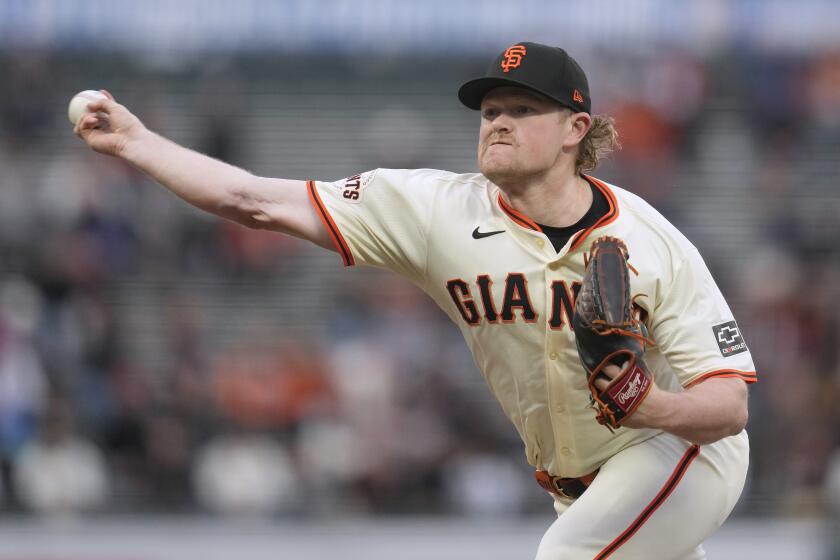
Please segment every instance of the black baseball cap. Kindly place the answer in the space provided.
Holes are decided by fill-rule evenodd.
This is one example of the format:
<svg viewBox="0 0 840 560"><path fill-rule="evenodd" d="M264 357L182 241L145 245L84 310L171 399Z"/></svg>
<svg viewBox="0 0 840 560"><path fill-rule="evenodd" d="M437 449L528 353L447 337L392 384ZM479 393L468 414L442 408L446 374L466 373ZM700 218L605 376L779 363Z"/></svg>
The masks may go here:
<svg viewBox="0 0 840 560"><path fill-rule="evenodd" d="M485 95L494 88L505 86L521 87L540 93L577 112L591 113L591 103L587 78L581 67L564 49L531 42L522 42L511 46L501 53L487 69L485 76L468 81L461 86L458 92L458 96L461 102L470 109L478 110Z"/></svg>

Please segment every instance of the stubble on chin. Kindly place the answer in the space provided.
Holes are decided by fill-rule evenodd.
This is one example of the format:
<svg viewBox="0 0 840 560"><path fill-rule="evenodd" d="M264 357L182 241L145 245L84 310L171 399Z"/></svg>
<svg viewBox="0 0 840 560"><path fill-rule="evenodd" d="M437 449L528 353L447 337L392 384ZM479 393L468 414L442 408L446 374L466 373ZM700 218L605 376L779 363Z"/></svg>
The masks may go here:
<svg viewBox="0 0 840 560"><path fill-rule="evenodd" d="M494 184L501 187L505 187L515 182L515 180L518 175L513 169L506 168L508 169L491 168L482 170L482 174Z"/></svg>
<svg viewBox="0 0 840 560"><path fill-rule="evenodd" d="M517 175L516 163L508 159L502 160L497 156L490 155L485 152L478 154L478 163L479 169L483 175L496 185L503 186Z"/></svg>
<svg viewBox="0 0 840 560"><path fill-rule="evenodd" d="M486 158L484 159L479 159L478 163L480 172L494 184L502 188L514 185L522 180L523 171L516 161L510 160L501 161L495 158Z"/></svg>

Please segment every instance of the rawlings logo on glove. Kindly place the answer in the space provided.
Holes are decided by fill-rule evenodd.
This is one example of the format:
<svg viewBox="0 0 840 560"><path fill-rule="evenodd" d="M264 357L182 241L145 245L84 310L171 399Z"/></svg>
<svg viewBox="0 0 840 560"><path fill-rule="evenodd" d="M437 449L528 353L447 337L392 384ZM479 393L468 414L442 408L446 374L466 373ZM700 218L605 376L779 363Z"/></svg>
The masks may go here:
<svg viewBox="0 0 840 560"><path fill-rule="evenodd" d="M573 324L579 356L587 374L588 386L592 395L592 405L597 411L597 421L611 429L620 427L622 421L633 413L647 395L652 385L651 377L642 359L647 345L652 344L645 328L634 311L630 291L628 256L627 248L621 240L611 237L602 237L593 242L591 254L575 306ZM611 365L621 369L615 376L607 375L604 369Z"/></svg>

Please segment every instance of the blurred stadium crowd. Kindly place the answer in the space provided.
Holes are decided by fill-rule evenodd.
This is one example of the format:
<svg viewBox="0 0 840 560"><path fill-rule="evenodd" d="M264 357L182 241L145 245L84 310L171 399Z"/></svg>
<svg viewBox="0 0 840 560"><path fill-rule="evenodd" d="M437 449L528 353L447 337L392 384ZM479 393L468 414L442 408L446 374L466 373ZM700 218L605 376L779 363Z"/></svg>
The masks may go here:
<svg viewBox="0 0 840 560"><path fill-rule="evenodd" d="M472 60L267 60L257 55L171 69L116 57L82 61L50 52L21 50L0 54L0 466L0 513L211 511L228 514L493 513L547 511L550 503L533 482L516 435L498 411L456 331L431 301L402 279L370 270L341 271L339 257L269 232L252 231L196 212L118 161L89 153L73 136L63 108L73 92L94 87L107 87L151 128L204 152L264 175L335 180L372 167L434 167L471 172L478 120L454 98L457 85L484 67ZM624 148L596 175L645 196L697 244L733 308L756 362L760 381L751 390L752 467L741 513L822 514L839 493L840 307L840 192L840 52L784 58L755 51L723 51L704 57L672 51L635 56L616 52L583 55L598 112L615 115Z"/></svg>

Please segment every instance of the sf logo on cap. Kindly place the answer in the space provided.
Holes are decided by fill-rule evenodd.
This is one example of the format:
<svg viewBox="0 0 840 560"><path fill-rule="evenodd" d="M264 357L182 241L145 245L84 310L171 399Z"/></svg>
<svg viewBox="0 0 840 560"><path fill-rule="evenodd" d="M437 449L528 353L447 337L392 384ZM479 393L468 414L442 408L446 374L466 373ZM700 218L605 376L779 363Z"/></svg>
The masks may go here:
<svg viewBox="0 0 840 560"><path fill-rule="evenodd" d="M526 48L522 45L514 45L506 50L500 65L504 72L507 73L511 69L520 66L522 59L526 54Z"/></svg>

